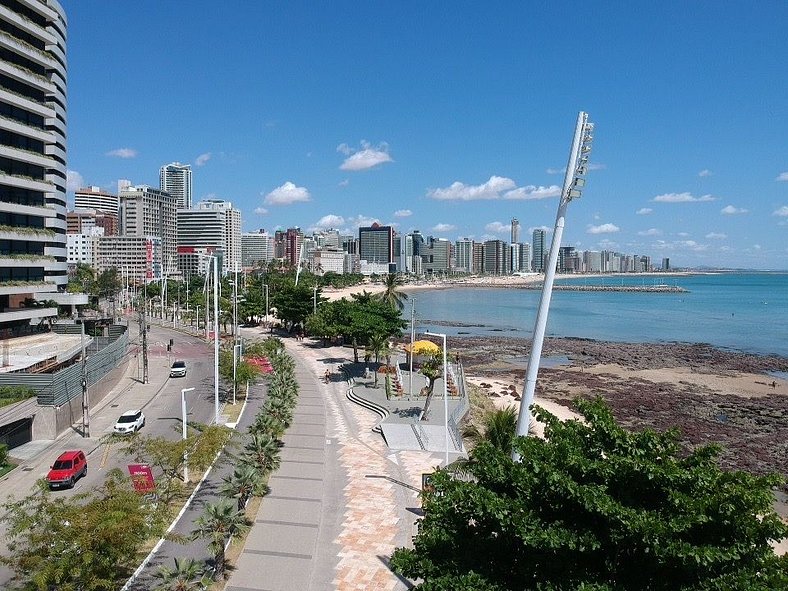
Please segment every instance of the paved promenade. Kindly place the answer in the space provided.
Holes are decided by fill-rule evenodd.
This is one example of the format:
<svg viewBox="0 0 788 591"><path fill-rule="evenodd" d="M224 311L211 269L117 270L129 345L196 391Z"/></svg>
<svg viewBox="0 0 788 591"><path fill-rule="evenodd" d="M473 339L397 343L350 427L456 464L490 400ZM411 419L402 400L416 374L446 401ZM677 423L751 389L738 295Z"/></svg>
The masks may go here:
<svg viewBox="0 0 788 591"><path fill-rule="evenodd" d="M347 383L336 379L327 385L317 378L328 368L334 371L339 364L351 361L348 350L340 347L320 347L311 342L285 339L288 351L295 359L300 392L293 423L285 436L281 467L270 479L271 493L264 498L235 569L228 582L227 591L257 591L394 590L407 589L409 585L391 573L386 562L395 548L410 543L420 511L419 492L422 472L431 472L441 462L442 454L388 450L380 435L371 431L379 417L345 399ZM245 331L247 337L266 338L258 332Z"/></svg>

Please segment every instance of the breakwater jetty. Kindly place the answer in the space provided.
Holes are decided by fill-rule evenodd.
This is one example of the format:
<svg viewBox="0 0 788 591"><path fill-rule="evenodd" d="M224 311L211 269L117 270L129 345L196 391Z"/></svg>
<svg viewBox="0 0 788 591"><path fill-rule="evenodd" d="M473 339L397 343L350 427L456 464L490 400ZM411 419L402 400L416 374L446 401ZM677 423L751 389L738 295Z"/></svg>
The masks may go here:
<svg viewBox="0 0 788 591"><path fill-rule="evenodd" d="M662 284L656 285L643 285L639 286L633 285L581 285L553 284L553 291L599 292L635 292L658 293L689 293L689 290L679 286ZM519 286L525 289L542 290L542 283L535 283Z"/></svg>

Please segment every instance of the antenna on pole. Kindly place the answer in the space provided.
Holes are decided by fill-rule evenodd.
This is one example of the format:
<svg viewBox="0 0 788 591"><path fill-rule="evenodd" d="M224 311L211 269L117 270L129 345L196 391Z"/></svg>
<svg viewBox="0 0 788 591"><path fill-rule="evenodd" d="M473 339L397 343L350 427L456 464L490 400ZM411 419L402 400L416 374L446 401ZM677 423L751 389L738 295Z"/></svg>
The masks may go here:
<svg viewBox="0 0 788 591"><path fill-rule="evenodd" d="M588 121L588 114L581 111L578 116L556 219L542 291L534 329L530 354L519 412L516 432L518 436L528 436L531 419L530 407L533 402L553 285L568 204L574 199L580 197L585 186L589 155L593 138L594 124ZM514 459L518 459L517 452L513 452Z"/></svg>

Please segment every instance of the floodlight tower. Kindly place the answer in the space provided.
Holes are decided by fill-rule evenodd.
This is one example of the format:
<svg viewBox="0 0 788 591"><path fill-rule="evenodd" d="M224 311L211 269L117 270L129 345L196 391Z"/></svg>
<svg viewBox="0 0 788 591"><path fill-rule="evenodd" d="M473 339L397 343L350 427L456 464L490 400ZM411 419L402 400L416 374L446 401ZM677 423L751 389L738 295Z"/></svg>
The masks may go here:
<svg viewBox="0 0 788 591"><path fill-rule="evenodd" d="M517 436L527 436L531 419L530 407L533 402L540 360L562 235L564 229L566 212L569 204L572 200L580 197L586 181L589 155L593 138L594 124L588 121L588 113L580 112L578 116L556 219L542 291L534 329L532 343L517 423Z"/></svg>

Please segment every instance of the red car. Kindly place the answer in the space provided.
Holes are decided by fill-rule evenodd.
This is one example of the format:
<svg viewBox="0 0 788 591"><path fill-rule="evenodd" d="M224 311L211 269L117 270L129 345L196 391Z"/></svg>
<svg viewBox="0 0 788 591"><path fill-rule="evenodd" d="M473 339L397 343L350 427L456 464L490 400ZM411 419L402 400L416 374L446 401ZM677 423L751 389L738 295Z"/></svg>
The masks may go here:
<svg viewBox="0 0 788 591"><path fill-rule="evenodd" d="M51 489L61 487L72 488L77 480L87 474L87 461L83 452L78 450L73 451L67 451L61 454L52 466L47 476L47 481Z"/></svg>

